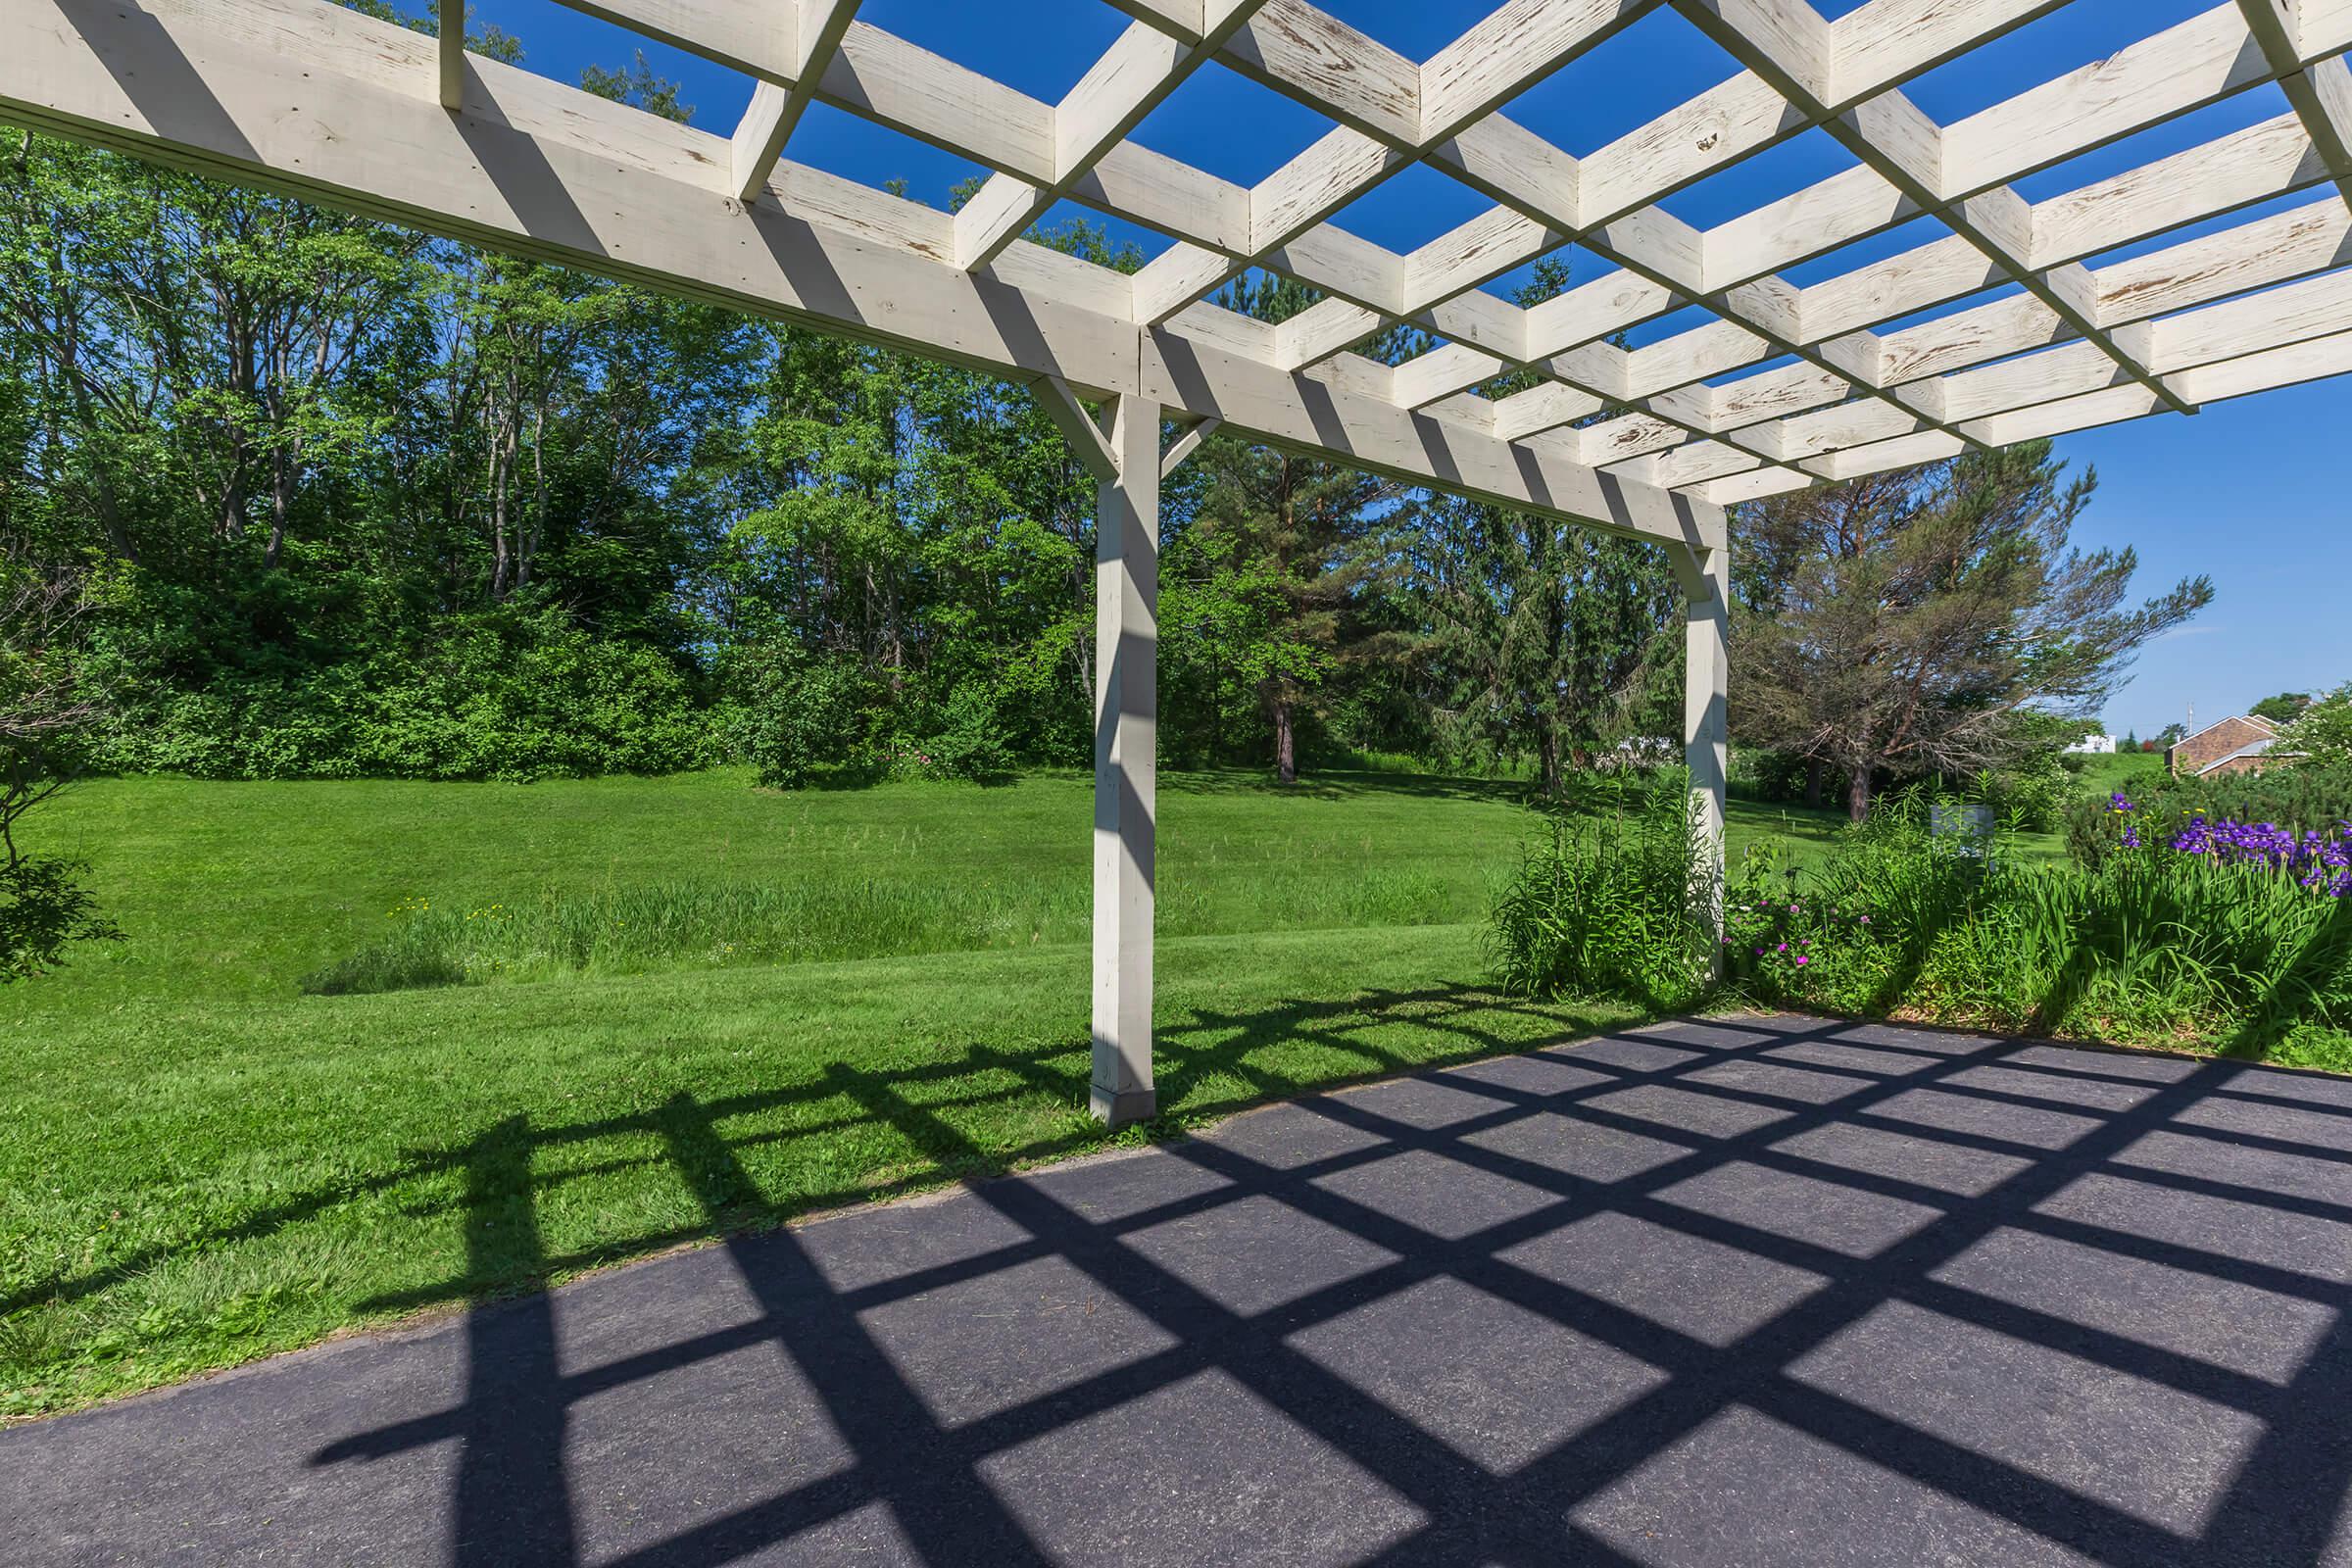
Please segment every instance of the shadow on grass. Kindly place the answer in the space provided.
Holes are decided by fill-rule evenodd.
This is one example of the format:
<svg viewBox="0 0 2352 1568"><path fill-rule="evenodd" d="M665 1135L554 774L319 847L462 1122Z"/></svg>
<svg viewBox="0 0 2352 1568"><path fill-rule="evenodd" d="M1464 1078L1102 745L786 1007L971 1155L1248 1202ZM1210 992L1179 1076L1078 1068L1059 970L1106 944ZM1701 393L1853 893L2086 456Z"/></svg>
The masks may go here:
<svg viewBox="0 0 2352 1568"><path fill-rule="evenodd" d="M534 1126L511 1116L452 1145L412 1151L392 1169L287 1199L237 1221L133 1252L95 1270L50 1276L0 1296L0 1318L29 1306L85 1300L178 1255L204 1252L263 1239L350 1203L461 1176L469 1263L466 1277L425 1290L377 1297L357 1304L362 1313L404 1312L537 1290L556 1278L740 1228L776 1225L805 1215L977 1179L1105 1147L1160 1140L1266 1101L1532 1048L1538 1041L1482 1027L1479 1020L1510 1013L1557 1024L1551 1038L1574 1038L1623 1017L1620 1007L1585 1015L1564 1004L1534 1006L1481 988L1453 986L1410 991L1376 991L1338 1001L1298 1001L1245 1012L1199 1011L1161 1025L1155 1048L1162 1116L1116 1136L1084 1119L1089 1067L1082 1039L1017 1054L976 1045L906 1071L871 1072L838 1061L794 1088L712 1099L702 1111L718 1120L843 1102L861 1110L736 1140L739 1145L824 1140L879 1123L902 1131L914 1156L881 1182L851 1175L834 1186L767 1195L747 1179L736 1189L703 1189L705 1219L553 1255L540 1245L534 1216L538 1194L549 1186L649 1162L636 1156L568 1168L556 1178L532 1172L537 1153L662 1133L661 1106L567 1125ZM1004 1147L982 1146L935 1115L942 1105L967 1110L1018 1102L1071 1107L1060 1131ZM1367 1037L1401 1025L1427 1030L1448 1041L1437 1050L1402 1054ZM1291 1073L1256 1059L1269 1046L1317 1046L1324 1067ZM921 1117L874 1113L911 1096L925 1110Z"/></svg>

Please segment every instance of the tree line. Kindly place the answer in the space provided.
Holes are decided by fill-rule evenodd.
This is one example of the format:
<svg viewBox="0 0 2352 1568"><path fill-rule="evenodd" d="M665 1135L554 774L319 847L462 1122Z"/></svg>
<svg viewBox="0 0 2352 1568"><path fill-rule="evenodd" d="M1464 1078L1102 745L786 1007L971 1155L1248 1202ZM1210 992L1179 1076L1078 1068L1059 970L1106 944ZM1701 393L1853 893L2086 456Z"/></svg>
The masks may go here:
<svg viewBox="0 0 2352 1568"><path fill-rule="evenodd" d="M505 777L677 769L747 758L773 783L1083 764L1091 754L1093 485L1025 391L988 376L225 185L21 130L0 133L0 570L74 608L5 628L16 665L70 669L85 721L42 730L44 766L232 776ZM1681 714L1681 595L1656 549L1215 435L1168 481L1162 501L1162 750L1173 764L1263 764L1286 780L1321 760L1388 754L1434 765L1520 770L1547 790L1593 762L1671 752ZM1873 789L1908 775L2008 765L2105 696L2138 645L2204 603L2202 581L2131 605L2132 555L2077 552L2068 534L2091 491L2035 445L1771 500L1736 516L1735 739L1865 810ZM1315 302L1298 282L1250 273L1221 302L1273 322ZM582 84L675 119L693 112L640 63ZM1067 221L1031 237L1109 267L1141 265L1099 226ZM1524 305L1567 286L1566 268L1542 263L1517 294ZM1358 348L1395 361L1425 345L1400 327Z"/></svg>

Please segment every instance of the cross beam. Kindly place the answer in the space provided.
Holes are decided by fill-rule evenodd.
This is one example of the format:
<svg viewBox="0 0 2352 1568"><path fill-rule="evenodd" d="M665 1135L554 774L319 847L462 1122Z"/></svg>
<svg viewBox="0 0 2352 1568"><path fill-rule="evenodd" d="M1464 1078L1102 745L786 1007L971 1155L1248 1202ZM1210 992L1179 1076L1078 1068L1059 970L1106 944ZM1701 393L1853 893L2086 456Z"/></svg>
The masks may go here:
<svg viewBox="0 0 2352 1568"><path fill-rule="evenodd" d="M112 12L84 0L25 0L3 17L0 110L17 119L463 234L1035 379L1056 373L1097 397L1149 393L1171 409L1417 481L1669 542L1691 528L1642 493L1666 489L1715 506L2014 439L2352 370L2352 338L2252 314L2170 318L2352 263L2334 227L2352 209L2352 2L2230 0L1958 122L1936 123L1903 94L1909 79L2067 6L2071 0L1871 0L1830 21L1808 0L1518 0L1498 6L1427 60L1407 60L1305 0L1112 0L1136 22L1060 101L1048 103L853 18L851 0L562 0L754 76L752 111L716 152L698 133L639 124L461 49L462 6L440 0L428 96L472 129L461 151L420 124L400 139L408 153L456 160L514 132L537 149L502 148L490 202L456 177L408 181L284 122L327 84L418 99L416 38L318 0L143 0ZM1602 60L1619 30L1661 7L1686 16L1744 69L1586 156L1571 156L1504 112L1544 75ZM1190 76L1210 68L1244 74L1330 118L1332 129L1254 186L1234 183L1138 143L1130 132ZM978 161L993 176L953 219L774 159L803 107L820 101ZM2028 202L2013 183L2053 165L2274 82L2292 112L2055 197ZM1705 230L1662 205L1689 185L1812 129L1845 145L1857 167ZM1393 253L1335 222L1348 203L1418 163L1498 204L1411 252ZM1133 278L1037 249L1014 236L1056 199L1077 200L1173 237ZM902 312L898 286L847 289L827 267L773 287L768 213L788 214L838 262L834 237L898 253L943 309ZM1201 297L1250 266L1288 273L1330 297L1278 327L1237 317ZM1524 311L1479 285L1571 242L1619 268ZM2330 199L2171 247L2172 273L2100 255L2316 185ZM1781 271L1916 219L1943 236L1800 286ZM1052 306L1134 328L1128 374L1111 374L1100 328L1066 359ZM1435 334L1439 347L1395 367L1357 357L1348 346L1399 319ZM681 197L636 198L646 174L748 204L756 235ZM1615 335L1691 307L1713 321L1629 350ZM1217 383L1178 378L1227 369L1248 382L1264 426L1234 417ZM677 266L664 224L699 227L699 267ZM1534 390L1490 399L1479 388L1507 371L1533 375ZM1036 327L1000 321L976 296L1017 301ZM75 49L124 69L108 81L73 69ZM1916 318L1990 288L2006 296L1935 319ZM2165 336L2201 345L2193 364L2164 350Z"/></svg>

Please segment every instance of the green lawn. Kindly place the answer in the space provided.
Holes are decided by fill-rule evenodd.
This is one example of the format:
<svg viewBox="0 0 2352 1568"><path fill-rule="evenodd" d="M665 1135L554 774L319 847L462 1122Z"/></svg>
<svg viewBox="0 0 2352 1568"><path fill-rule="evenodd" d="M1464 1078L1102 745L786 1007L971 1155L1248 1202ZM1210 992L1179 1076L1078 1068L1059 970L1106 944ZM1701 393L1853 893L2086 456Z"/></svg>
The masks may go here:
<svg viewBox="0 0 2352 1568"><path fill-rule="evenodd" d="M2162 753L2117 753L2085 757L2080 777L2087 792L2101 795L2118 790L2128 793L2133 785L2160 779L2165 773L2164 758Z"/></svg>
<svg viewBox="0 0 2352 1568"><path fill-rule="evenodd" d="M1081 1151L1106 1141L1085 1116L1089 781L1045 775L998 789L913 784L780 795L719 773L509 786L102 780L67 795L36 823L35 848L81 857L128 941L0 994L0 1048L14 1067L0 1095L0 1416L44 1412L315 1340L342 1326L506 1292L717 1231ZM1164 1131L1280 1094L1616 1025L1624 1008L1515 1004L1483 991L1478 920L1532 817L1507 787L1426 777L1339 775L1285 792L1244 773L1164 778L1161 791L1160 1079ZM397 928L396 907L519 906L682 883L867 889L994 903L961 949L775 966L713 951L545 981L306 996L302 979ZM1833 819L1735 805L1733 853L1764 833L1826 842Z"/></svg>

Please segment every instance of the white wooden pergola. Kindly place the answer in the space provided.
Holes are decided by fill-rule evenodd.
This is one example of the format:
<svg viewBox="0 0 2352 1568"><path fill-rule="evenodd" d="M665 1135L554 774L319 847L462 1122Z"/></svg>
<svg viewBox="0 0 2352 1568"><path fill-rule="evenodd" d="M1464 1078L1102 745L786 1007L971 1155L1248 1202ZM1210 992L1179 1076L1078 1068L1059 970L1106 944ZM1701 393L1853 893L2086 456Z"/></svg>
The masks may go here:
<svg viewBox="0 0 2352 1568"><path fill-rule="evenodd" d="M1047 103L856 19L857 0L563 0L754 77L752 104L730 138L692 129L463 51L464 0L438 0L439 40L315 0L7 0L0 7L0 118L452 236L985 369L1033 386L1100 484L1093 1105L1113 1124L1150 1114L1158 482L1211 427L1665 547L1690 603L1686 744L1719 869L1725 761L1725 506L1808 485L2352 372L2352 0L2232 0L1963 120L1938 124L1906 98L1902 84L2071 0L1870 0L1830 21L1808 0L1507 0L1425 62L1410 61L1303 0L1109 0L1133 23L1066 96ZM1511 100L1663 5L1690 19L1742 67L1719 85L1580 158L1513 122ZM1331 130L1252 187L1140 146L1129 133L1192 73L1235 70L1329 118ZM796 122L818 100L973 159L993 173L954 216L784 160ZM1815 127L1852 152L1848 171L1702 230L1660 205L1688 185ZM2288 110L2219 139L2036 202L2012 183L2095 149L2275 82ZM1444 172L1494 204L1482 216L1404 255L1362 240L1332 220L1351 201L1414 164ZM1066 198L1173 239L1132 276L1024 242L1031 222ZM1296 276L1327 297L1278 327L1220 309L1205 297L1252 267ZM1525 310L1482 285L1570 243L1615 269ZM1782 273L1919 218L1934 238L1800 287ZM1439 346L1395 367L1348 351L1396 320L1425 327ZM1612 337L1694 306L1706 321L1625 350ZM1533 388L1494 398L1479 391L1506 371L1533 372ZM1162 420L1190 427L1162 453Z"/></svg>

